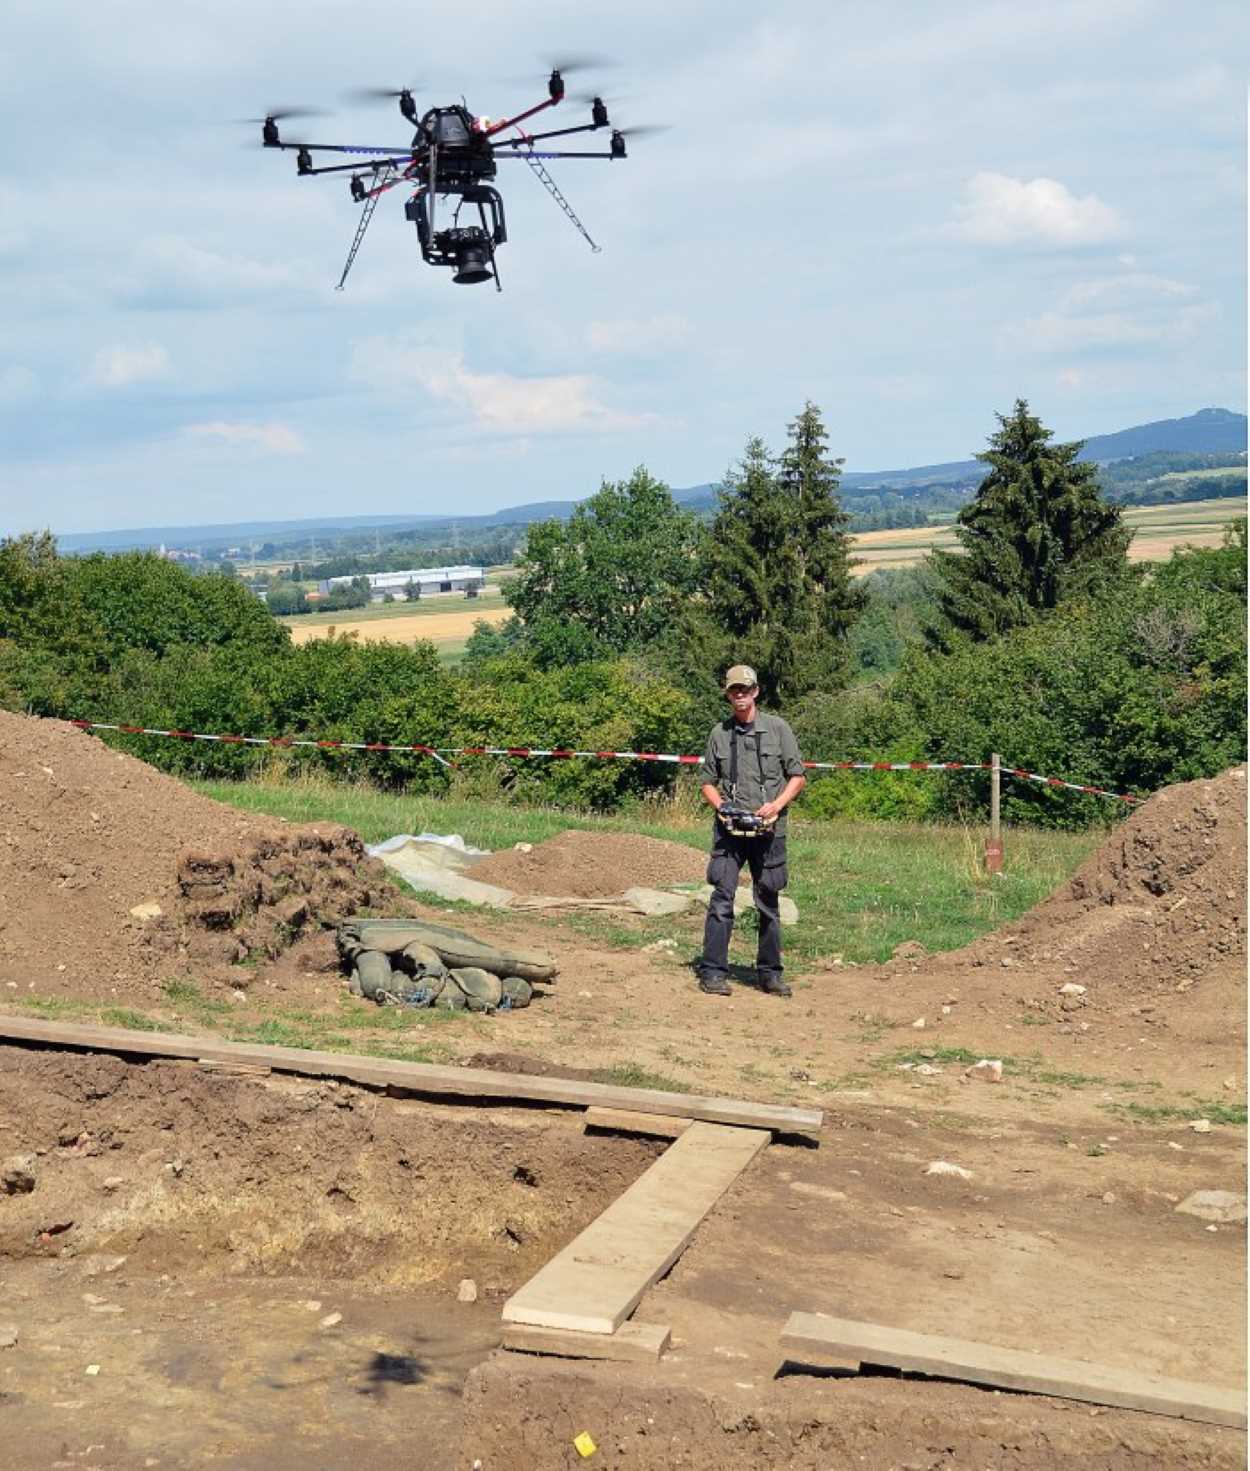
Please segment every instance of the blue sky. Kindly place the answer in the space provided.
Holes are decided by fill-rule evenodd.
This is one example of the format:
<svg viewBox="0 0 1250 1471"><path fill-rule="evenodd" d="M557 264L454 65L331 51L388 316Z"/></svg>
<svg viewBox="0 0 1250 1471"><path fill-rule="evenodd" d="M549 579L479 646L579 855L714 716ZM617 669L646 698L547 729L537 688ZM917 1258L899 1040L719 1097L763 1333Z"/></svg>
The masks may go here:
<svg viewBox="0 0 1250 1471"><path fill-rule="evenodd" d="M819 404L847 469L868 470L964 458L984 445L998 411L1023 395L1063 439L1215 406L1245 409L1245 17L1238 3L1066 0L1049 3L717 3L435 7L361 0L351 7L290 3L10 0L0 75L9 118L0 141L0 533L48 525L61 532L323 514L484 512L525 501L582 497L641 463L676 487L718 478L753 433L776 445L806 398ZM511 237L500 258L504 290L459 287L421 261L399 190L381 205L344 293L334 290L358 215L342 180L296 180L291 157L247 147L259 131L227 122L292 103L325 105L333 117L286 127L286 135L402 146L411 133L391 104L342 103L349 87L416 84L419 106L459 99L494 118L544 96L545 61L564 52L602 52L620 64L568 84L600 84L618 123L671 123L671 131L636 142L626 163L553 162L556 179L603 250L595 256L520 162L499 166Z"/></svg>

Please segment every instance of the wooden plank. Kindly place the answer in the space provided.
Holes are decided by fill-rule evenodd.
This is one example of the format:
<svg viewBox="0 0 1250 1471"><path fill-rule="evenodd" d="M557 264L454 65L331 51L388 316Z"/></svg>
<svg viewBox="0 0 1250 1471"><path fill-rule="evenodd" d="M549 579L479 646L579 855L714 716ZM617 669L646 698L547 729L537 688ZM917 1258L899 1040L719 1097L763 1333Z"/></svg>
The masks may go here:
<svg viewBox="0 0 1250 1471"><path fill-rule="evenodd" d="M695 1122L633 1185L503 1305L503 1321L595 1333L612 1333L628 1317L646 1290L677 1260L701 1220L768 1140L765 1132Z"/></svg>
<svg viewBox="0 0 1250 1471"><path fill-rule="evenodd" d="M301 1049L218 1041L213 1039L0 1015L0 1039L146 1056L247 1063L300 1074L338 1077L382 1087L393 1086L422 1094L530 1100L576 1107L598 1105L787 1133L813 1133L821 1128L822 1111L593 1083L472 1068L439 1066Z"/></svg>
<svg viewBox="0 0 1250 1471"><path fill-rule="evenodd" d="M1245 1391L1218 1388L1137 1371L1105 1367L1074 1360L796 1311L789 1319L779 1341L783 1349L801 1355L814 1354L821 1363L827 1356L1004 1388L1160 1414L1245 1429L1247 1424Z"/></svg>
<svg viewBox="0 0 1250 1471"><path fill-rule="evenodd" d="M671 1329L665 1326L626 1321L612 1334L589 1333L506 1322L503 1330L502 1345L505 1349L577 1358L635 1362L656 1362L668 1345Z"/></svg>
<svg viewBox="0 0 1250 1471"><path fill-rule="evenodd" d="M617 1109L592 1106L586 1110L584 1121L585 1127L676 1139L690 1126L692 1119L645 1114L634 1110Z"/></svg>

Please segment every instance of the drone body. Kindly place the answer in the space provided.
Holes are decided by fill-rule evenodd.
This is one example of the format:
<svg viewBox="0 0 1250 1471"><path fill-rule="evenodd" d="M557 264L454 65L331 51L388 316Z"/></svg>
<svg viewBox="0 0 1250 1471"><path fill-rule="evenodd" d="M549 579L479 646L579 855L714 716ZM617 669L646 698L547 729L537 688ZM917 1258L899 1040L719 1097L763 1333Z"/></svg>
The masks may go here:
<svg viewBox="0 0 1250 1471"><path fill-rule="evenodd" d="M553 182L542 161L555 158L625 159L625 132L610 127L607 106L598 95L591 99L591 122L534 135L519 126L537 113L559 105L566 93L559 66L549 74L546 99L516 115L496 120L473 115L465 105L435 106L420 115L411 89L363 94L396 98L401 115L416 128L410 146L399 148L289 142L281 139L278 123L285 114L274 111L262 120L262 144L267 148L295 151L299 176L348 173L351 197L364 208L337 289L342 289L379 199L394 188L408 186L412 191L405 204L405 217L415 225L423 259L430 265L450 267L456 284L476 284L491 280L500 288L496 251L508 240L502 196L493 184L500 158L521 158L531 167L594 251L599 249ZM538 150L534 145L545 140L610 128L609 148L599 151ZM317 165L315 154L371 155L368 164ZM438 200L455 200L449 223L439 226ZM459 223L466 206L476 211L477 222Z"/></svg>

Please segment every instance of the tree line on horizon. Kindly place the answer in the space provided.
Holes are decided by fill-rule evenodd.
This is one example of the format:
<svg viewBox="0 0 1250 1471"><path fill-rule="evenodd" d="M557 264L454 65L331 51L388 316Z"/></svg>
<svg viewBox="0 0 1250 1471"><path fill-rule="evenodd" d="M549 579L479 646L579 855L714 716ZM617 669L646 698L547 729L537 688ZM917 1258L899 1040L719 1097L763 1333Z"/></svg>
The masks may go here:
<svg viewBox="0 0 1250 1471"><path fill-rule="evenodd" d="M690 513L643 467L578 504L570 518L530 525L507 595L514 615L500 627L479 623L459 668L447 669L428 642L406 646L340 637L293 645L289 633L236 578L192 574L149 553L60 557L50 535L0 542L0 705L45 715L261 736L278 734L373 742L698 751L724 707L718 680L731 662L758 668L766 704L787 716L811 759L981 761L996 749L1015 765L1134 792L1218 771L1245 756L1245 521L1215 550L1179 549L1167 563L1133 567L1126 558L1130 533L1076 444L1060 444L1020 399L978 456L986 472L955 524L960 551L933 553L923 567L857 579L836 459L820 411L808 402L790 425L780 453L750 436L709 521ZM241 775L270 760L423 791L472 782L515 798L606 809L672 785L674 771L649 764L502 761L451 777L430 760L367 753L273 752L144 738L124 746L176 773ZM802 801L815 814L918 818L968 814L986 799L979 776L908 778L838 773L813 781ZM1096 797L1013 786L1005 806L1008 818L1076 827L1108 815Z"/></svg>

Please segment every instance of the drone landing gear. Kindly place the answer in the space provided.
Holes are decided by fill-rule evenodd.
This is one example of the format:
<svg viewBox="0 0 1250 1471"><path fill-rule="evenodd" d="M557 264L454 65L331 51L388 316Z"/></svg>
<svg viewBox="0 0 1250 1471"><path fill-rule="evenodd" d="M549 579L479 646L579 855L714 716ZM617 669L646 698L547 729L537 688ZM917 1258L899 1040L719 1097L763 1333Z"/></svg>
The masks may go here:
<svg viewBox="0 0 1250 1471"><path fill-rule="evenodd" d="M455 219L465 203L477 205L480 224L463 226L457 224L435 231L432 226L434 210L433 192L428 190L411 198L405 206L405 214L416 226L423 258L429 264L454 268L453 282L457 284L477 284L494 279L497 291L502 290L498 274L496 248L507 240L503 203L498 191L489 185L476 184L454 191L460 195L461 203L456 209Z"/></svg>

